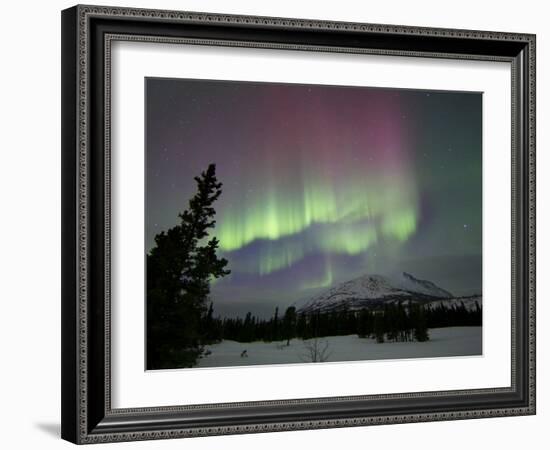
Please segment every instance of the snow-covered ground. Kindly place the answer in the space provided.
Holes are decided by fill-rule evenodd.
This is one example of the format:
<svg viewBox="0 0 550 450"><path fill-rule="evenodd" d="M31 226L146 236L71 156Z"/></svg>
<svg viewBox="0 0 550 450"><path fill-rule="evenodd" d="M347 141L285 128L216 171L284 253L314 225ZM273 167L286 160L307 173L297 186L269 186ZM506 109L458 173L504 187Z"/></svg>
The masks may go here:
<svg viewBox="0 0 550 450"><path fill-rule="evenodd" d="M449 327L429 330L430 340L426 342L386 343L380 344L376 343L374 339L359 338L355 335L319 338L318 347L321 351L325 346L325 341L328 342L327 354L329 355L327 362L433 357L482 355L482 340L481 327ZM212 353L203 357L196 367L219 367L253 365L270 364L283 364L311 362L310 352L307 347L311 348L312 340L293 339L287 348L286 341L266 343L262 342L242 343L231 341L225 341L206 347ZM242 352L246 350L247 357L241 357Z"/></svg>

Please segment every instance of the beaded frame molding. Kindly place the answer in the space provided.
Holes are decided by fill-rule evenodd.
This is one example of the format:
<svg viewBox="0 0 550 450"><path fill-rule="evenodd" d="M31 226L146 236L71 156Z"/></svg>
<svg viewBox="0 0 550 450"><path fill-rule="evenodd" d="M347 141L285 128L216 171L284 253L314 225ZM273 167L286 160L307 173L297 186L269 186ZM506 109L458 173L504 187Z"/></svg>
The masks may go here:
<svg viewBox="0 0 550 450"><path fill-rule="evenodd" d="M242 16L79 5L62 11L62 437L77 444L323 428L535 414L535 35L527 34L428 28L265 17ZM512 260L511 387L378 395L124 409L111 408L110 299L110 87L111 43L118 40L201 45L234 46L276 49L494 61L511 63L512 109L511 126L512 176Z"/></svg>

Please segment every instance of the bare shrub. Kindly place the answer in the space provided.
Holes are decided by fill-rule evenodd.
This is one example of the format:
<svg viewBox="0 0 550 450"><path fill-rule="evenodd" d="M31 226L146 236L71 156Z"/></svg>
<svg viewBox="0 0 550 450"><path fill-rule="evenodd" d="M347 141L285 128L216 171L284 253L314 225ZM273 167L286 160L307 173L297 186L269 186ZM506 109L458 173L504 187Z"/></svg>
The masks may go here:
<svg viewBox="0 0 550 450"><path fill-rule="evenodd" d="M326 362L332 354L328 340L322 340L318 338L315 338L304 341L304 354L302 360L305 362Z"/></svg>

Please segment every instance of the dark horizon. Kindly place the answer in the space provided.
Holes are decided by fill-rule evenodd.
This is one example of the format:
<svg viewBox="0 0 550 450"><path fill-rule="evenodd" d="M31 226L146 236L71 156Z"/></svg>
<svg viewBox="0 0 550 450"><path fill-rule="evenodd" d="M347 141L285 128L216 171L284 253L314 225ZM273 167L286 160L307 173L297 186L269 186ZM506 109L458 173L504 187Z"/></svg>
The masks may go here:
<svg viewBox="0 0 550 450"><path fill-rule="evenodd" d="M221 240L220 255L228 259L232 275L213 283L211 297L216 313L229 316L242 315L249 311L258 316L271 315L274 309L301 302L330 287L365 274L390 275L404 271L430 281L458 296L482 293L481 164L481 132L482 94L476 93L243 82L147 78L146 83L146 182L146 245L149 252L154 235L173 226L195 190L193 178L211 163L216 164L218 178L223 184L222 195L215 205L217 224L214 234Z"/></svg>

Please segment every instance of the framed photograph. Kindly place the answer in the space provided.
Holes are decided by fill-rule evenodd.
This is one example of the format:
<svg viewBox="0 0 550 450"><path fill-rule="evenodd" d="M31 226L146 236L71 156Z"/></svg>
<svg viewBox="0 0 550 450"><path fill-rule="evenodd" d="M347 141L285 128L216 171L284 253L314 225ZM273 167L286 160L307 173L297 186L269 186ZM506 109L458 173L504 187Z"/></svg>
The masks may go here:
<svg viewBox="0 0 550 450"><path fill-rule="evenodd" d="M76 6L62 12L62 245L62 437L76 444L535 414L535 35L89 6Z"/></svg>

